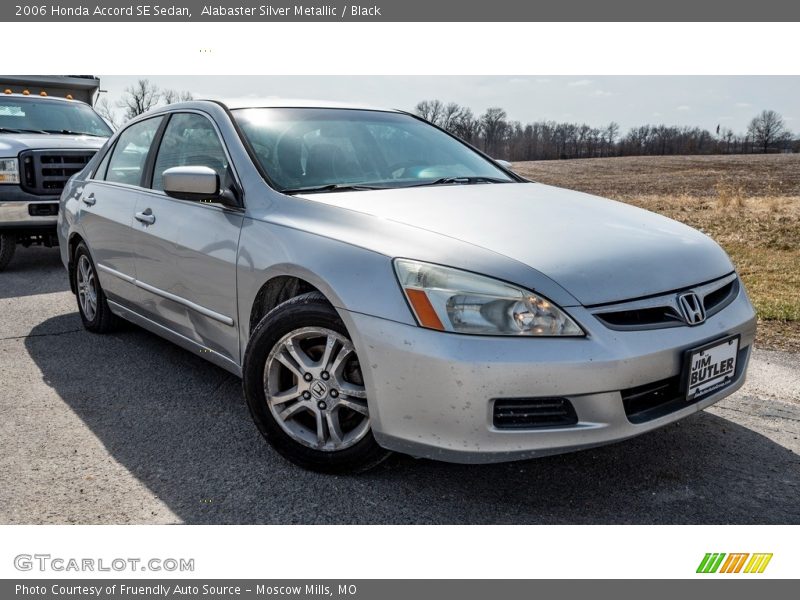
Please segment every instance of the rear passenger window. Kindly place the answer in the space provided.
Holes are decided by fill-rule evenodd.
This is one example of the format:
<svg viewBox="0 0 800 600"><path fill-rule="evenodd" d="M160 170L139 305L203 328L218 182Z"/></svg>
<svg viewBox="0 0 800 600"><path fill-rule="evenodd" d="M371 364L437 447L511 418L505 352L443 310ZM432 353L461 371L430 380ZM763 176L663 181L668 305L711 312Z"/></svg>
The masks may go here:
<svg viewBox="0 0 800 600"><path fill-rule="evenodd" d="M140 186L146 159L151 145L163 117L155 117L135 124L123 131L117 141L106 172L105 180L109 182L121 183ZM98 178L102 177L102 173L98 170Z"/></svg>
<svg viewBox="0 0 800 600"><path fill-rule="evenodd" d="M172 116L166 128L157 156L154 169L152 189L163 190L163 172L169 168L181 166L206 166L218 172L221 187L225 187L228 180L228 161L221 142L211 122L201 114L179 113Z"/></svg>
<svg viewBox="0 0 800 600"><path fill-rule="evenodd" d="M106 152L94 174L93 179L101 180L105 179L106 174L109 161L111 156L113 152L113 148Z"/></svg>

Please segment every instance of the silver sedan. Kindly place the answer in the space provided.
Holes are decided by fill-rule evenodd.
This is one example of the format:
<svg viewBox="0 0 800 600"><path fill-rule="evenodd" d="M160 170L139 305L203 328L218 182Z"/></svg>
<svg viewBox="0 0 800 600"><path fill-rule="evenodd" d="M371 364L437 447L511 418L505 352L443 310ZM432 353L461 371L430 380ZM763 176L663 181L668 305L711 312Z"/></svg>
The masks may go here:
<svg viewBox="0 0 800 600"><path fill-rule="evenodd" d="M475 463L514 460L576 450L629 438L700 411L742 386L755 334L756 316L729 258L710 237L670 219L617 202L526 181L495 160L415 116L397 111L313 103L268 103L236 108L201 100L148 112L122 128L64 190L59 217L60 249L85 327L96 334L111 331L120 318L131 321L242 377L245 396L258 429L278 452L303 467L330 472L358 471L376 465L392 451L453 462Z"/></svg>

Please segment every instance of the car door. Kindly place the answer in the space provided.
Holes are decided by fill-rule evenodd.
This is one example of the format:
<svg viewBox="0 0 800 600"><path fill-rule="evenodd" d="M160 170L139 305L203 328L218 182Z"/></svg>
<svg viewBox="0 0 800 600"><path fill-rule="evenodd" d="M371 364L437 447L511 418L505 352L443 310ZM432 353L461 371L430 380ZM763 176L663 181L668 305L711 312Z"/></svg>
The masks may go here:
<svg viewBox="0 0 800 600"><path fill-rule="evenodd" d="M112 148L107 151L96 171L83 188L79 203L79 216L82 232L96 265L101 286L110 300L130 307L137 303L139 294L135 282L135 237L131 227L145 171L148 153L163 118L155 117L133 124L122 132Z"/></svg>
<svg viewBox="0 0 800 600"><path fill-rule="evenodd" d="M149 190L139 197L133 229L136 235L136 270L141 296L140 306L147 317L196 343L203 349L215 352L239 365L236 286L236 255L243 218L240 212L216 204L175 199L164 193L162 183L164 170L178 166L207 166L217 171L222 186L232 186L235 178L228 156L215 125L206 115L195 112L181 112L170 115L155 155Z"/></svg>

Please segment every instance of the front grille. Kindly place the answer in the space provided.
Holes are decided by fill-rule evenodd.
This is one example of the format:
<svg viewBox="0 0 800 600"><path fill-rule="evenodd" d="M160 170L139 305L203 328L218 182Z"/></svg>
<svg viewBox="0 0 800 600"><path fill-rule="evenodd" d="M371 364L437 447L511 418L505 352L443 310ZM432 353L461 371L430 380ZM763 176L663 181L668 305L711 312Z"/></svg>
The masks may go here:
<svg viewBox="0 0 800 600"><path fill-rule="evenodd" d="M702 303L706 318L710 317L722 310L735 299L739 291L739 281L734 273L723 278L690 288L655 297L651 297L628 301L611 305L597 305L588 307L599 321L609 328L617 330L642 330L686 326L686 322L679 308L677 299L680 294L691 291L695 292Z"/></svg>
<svg viewBox="0 0 800 600"><path fill-rule="evenodd" d="M570 401L564 398L514 398L495 400L493 410L493 426L499 429L529 429L571 426L577 424L578 420L575 410Z"/></svg>
<svg viewBox="0 0 800 600"><path fill-rule="evenodd" d="M674 308L670 306L617 311L597 314L597 318L611 328L620 329L634 329L664 327L674 327L684 325L684 321Z"/></svg>
<svg viewBox="0 0 800 600"><path fill-rule="evenodd" d="M738 286L739 286L738 279L734 280L714 291L707 294L703 299L704 308L706 313L706 318L718 312L724 308L734 300L739 291Z"/></svg>
<svg viewBox="0 0 800 600"><path fill-rule="evenodd" d="M96 151L76 150L34 150L21 153L20 158L22 169L21 187L29 193L39 195L56 195L60 194L69 178L76 173L82 170L94 155Z"/></svg>

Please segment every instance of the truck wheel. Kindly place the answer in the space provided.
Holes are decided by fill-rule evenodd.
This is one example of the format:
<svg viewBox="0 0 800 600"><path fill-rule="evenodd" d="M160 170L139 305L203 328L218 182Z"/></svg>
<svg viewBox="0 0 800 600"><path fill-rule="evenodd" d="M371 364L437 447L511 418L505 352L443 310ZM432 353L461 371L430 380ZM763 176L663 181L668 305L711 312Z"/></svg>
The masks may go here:
<svg viewBox="0 0 800 600"><path fill-rule="evenodd" d="M0 271L4 270L10 262L14 255L16 244L16 240L15 236L8 234L0 234Z"/></svg>
<svg viewBox="0 0 800 600"><path fill-rule="evenodd" d="M360 472L374 467L390 454L378 445L372 434L366 392L358 358L344 324L334 309L321 294L314 292L295 297L281 304L266 315L254 330L245 354L243 373L243 387L250 411L260 431L275 450L292 462L306 469L330 473Z"/></svg>
<svg viewBox="0 0 800 600"><path fill-rule="evenodd" d="M107 333L114 330L119 320L111 311L99 282L96 270L87 247L82 241L76 248L73 263L73 276L76 284L78 307L83 324L86 329L95 333Z"/></svg>

